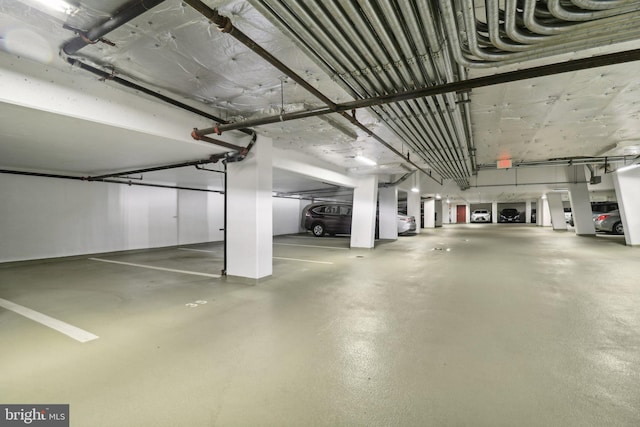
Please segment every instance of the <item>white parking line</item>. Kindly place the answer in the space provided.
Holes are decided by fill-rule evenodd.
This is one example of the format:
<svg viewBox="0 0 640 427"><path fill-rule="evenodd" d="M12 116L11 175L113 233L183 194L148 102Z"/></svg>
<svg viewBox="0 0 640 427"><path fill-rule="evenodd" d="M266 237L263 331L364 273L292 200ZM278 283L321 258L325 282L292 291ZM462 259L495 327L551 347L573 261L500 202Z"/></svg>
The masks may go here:
<svg viewBox="0 0 640 427"><path fill-rule="evenodd" d="M172 269L152 266L125 262L117 261L95 258L88 258L91 260L103 262L107 263L111 263L125 265L137 267L150 269L164 271L186 274L216 278L220 278L220 275L205 273L191 271Z"/></svg>
<svg viewBox="0 0 640 427"><path fill-rule="evenodd" d="M177 248L180 250L189 251L200 252L213 253L218 251L208 250L199 249L185 248Z"/></svg>
<svg viewBox="0 0 640 427"><path fill-rule="evenodd" d="M311 263L324 264L333 264L333 262L318 261L310 260L298 259L279 257L272 257L275 259L285 260L294 261L307 262Z"/></svg>
<svg viewBox="0 0 640 427"><path fill-rule="evenodd" d="M308 247L317 248L330 249L334 249L349 250L349 248L339 247L324 246L310 245L295 244L283 243L274 243L274 245L297 246L295 247Z"/></svg>
<svg viewBox="0 0 640 427"><path fill-rule="evenodd" d="M7 300L0 298L0 306L23 316L66 335L82 343L94 340L99 338L98 336L69 324L46 315L23 306L19 305Z"/></svg>

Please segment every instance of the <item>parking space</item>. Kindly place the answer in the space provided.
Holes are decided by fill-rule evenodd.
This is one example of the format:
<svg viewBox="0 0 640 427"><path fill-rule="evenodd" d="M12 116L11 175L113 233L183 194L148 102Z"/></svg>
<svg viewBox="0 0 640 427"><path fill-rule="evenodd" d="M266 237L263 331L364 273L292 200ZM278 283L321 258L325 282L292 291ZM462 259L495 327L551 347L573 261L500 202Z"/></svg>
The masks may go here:
<svg viewBox="0 0 640 427"><path fill-rule="evenodd" d="M393 242L381 242L372 250L350 250L343 247L349 239L282 236L274 240L274 275L252 286L233 281L80 258L38 263L22 263L0 268L0 297L97 335L99 339L81 342L5 308L0 308L0 376L0 394L15 402L70 402L75 425L150 425L165 426L188 425L284 425L297 407L318 415L339 411L345 401L356 399L362 411L350 411L346 417L356 425L393 412L390 404L411 408L402 420L449 418L455 425L464 422L451 407L425 407L424 401L454 402L467 413L489 406L493 412L480 414L487 424L497 425L507 416L524 421L518 414L534 410L541 425L569 417L578 425L596 425L603 417L617 425L633 425L640 417L636 406L639 358L633 331L640 329L640 299L634 250L619 243L614 235L577 239L569 233L556 233L528 225L498 226L454 225ZM221 264L219 243L103 256L111 260L201 272L216 272ZM601 405L593 405L589 396L596 396ZM167 407L181 408L181 412L166 412Z"/></svg>

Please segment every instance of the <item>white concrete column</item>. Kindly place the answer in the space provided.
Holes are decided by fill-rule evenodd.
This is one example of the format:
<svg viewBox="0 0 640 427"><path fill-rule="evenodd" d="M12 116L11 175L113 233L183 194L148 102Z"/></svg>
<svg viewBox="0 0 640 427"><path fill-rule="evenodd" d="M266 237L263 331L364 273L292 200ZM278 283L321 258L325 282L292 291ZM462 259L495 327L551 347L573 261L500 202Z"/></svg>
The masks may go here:
<svg viewBox="0 0 640 427"><path fill-rule="evenodd" d="M549 227L552 226L551 215L551 213L548 201L547 195L544 195L541 199L541 210L540 212L542 216L541 217L541 226Z"/></svg>
<svg viewBox="0 0 640 427"><path fill-rule="evenodd" d="M441 199L438 200L435 200L435 209L434 207L435 213L434 211L435 219L435 227L442 227L444 214L444 209L445 203L444 205Z"/></svg>
<svg viewBox="0 0 640 427"><path fill-rule="evenodd" d="M595 235L595 228L592 215L589 192L588 187L586 182L585 167L581 165L569 167L568 176L572 176L575 183L568 186L573 220L576 234L582 236Z"/></svg>
<svg viewBox="0 0 640 427"><path fill-rule="evenodd" d="M416 223L416 233L420 233L421 225L420 192L419 181L419 171L412 176L414 183L411 190L407 194L407 215L414 216ZM413 191L413 189L417 189L419 191Z"/></svg>
<svg viewBox="0 0 640 427"><path fill-rule="evenodd" d="M471 219L471 215L470 204L466 204L465 213L465 223L469 224L471 222L470 217Z"/></svg>
<svg viewBox="0 0 640 427"><path fill-rule="evenodd" d="M492 202L492 208L491 212L492 212L491 216L492 220L492 223L498 223L499 216L498 209L498 203L496 202Z"/></svg>
<svg viewBox="0 0 640 427"><path fill-rule="evenodd" d="M625 235L625 240L627 245L632 246L640 245L640 165L634 165L621 168L613 174L614 184L620 213Z"/></svg>
<svg viewBox="0 0 640 427"><path fill-rule="evenodd" d="M242 162L228 163L227 184L227 275L255 279L266 277L272 275L272 232L273 228L272 217L272 139L259 135L255 145L251 152Z"/></svg>
<svg viewBox="0 0 640 427"><path fill-rule="evenodd" d="M537 199L536 206L536 225L538 226L542 226L544 213L543 214L543 209L545 198L544 200L542 197Z"/></svg>
<svg viewBox="0 0 640 427"><path fill-rule="evenodd" d="M425 220L424 228L435 228L436 226L435 216L436 208L436 199L431 199L425 201L423 205L424 213L424 222Z"/></svg>
<svg viewBox="0 0 640 427"><path fill-rule="evenodd" d="M525 201L525 223L531 223L532 203L530 200L526 200L528 201Z"/></svg>
<svg viewBox="0 0 640 427"><path fill-rule="evenodd" d="M567 230L567 226L564 215L564 210L561 193L557 192L551 192L547 194L547 198L550 210L552 226L554 230Z"/></svg>
<svg viewBox="0 0 640 427"><path fill-rule="evenodd" d="M375 243L375 231L376 213L378 189L378 176L369 176L358 180L354 189L352 218L351 243L351 248L373 248Z"/></svg>
<svg viewBox="0 0 640 427"><path fill-rule="evenodd" d="M398 196L398 188L394 186L392 187L384 187L379 189L378 198L379 196L379 239L398 239L397 226Z"/></svg>

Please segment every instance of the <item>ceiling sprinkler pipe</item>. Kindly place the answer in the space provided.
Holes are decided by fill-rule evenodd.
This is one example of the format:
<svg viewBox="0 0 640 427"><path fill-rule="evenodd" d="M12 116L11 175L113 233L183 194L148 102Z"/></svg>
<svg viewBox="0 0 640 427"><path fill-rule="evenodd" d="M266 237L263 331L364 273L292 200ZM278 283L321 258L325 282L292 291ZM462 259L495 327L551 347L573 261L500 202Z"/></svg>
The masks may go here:
<svg viewBox="0 0 640 427"><path fill-rule="evenodd" d="M127 4L106 21L90 30L79 35L65 44L62 49L65 54L70 55L74 54L89 44L95 43L102 37L110 32L144 13L163 2L165 0L136 0Z"/></svg>
<svg viewBox="0 0 640 427"><path fill-rule="evenodd" d="M67 62L72 66L76 66L97 76L104 81L112 81L128 88L136 90L169 104L187 111L201 116L219 123L228 123L220 118L201 110L171 98L125 79L99 69L73 58L67 58ZM240 128L239 131L249 135L253 134L252 130L244 128Z"/></svg>
<svg viewBox="0 0 640 427"><path fill-rule="evenodd" d="M211 8L199 0L185 0L185 2L214 23L224 32L229 34L268 62L326 104L331 110L335 110L335 103L301 77L265 49L260 46L254 41L235 27L227 17L219 15L217 10Z"/></svg>

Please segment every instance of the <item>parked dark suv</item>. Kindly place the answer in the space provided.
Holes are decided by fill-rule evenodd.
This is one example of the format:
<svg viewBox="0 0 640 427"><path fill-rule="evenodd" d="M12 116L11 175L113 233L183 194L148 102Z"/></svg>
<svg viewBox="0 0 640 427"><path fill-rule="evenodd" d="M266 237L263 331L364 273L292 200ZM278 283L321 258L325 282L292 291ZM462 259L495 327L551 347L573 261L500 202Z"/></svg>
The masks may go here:
<svg viewBox="0 0 640 427"><path fill-rule="evenodd" d="M309 205L305 207L302 213L302 225L306 230L310 231L317 237L321 237L326 234L332 235L339 234L350 234L352 221L352 205L348 203L334 202L323 202ZM403 235L412 233L416 231L417 225L414 216L409 216L398 213L396 222L398 235ZM378 227L376 218L376 236Z"/></svg>
<svg viewBox="0 0 640 427"><path fill-rule="evenodd" d="M518 210L514 208L504 208L500 213L500 222L520 222L520 214Z"/></svg>
<svg viewBox="0 0 640 427"><path fill-rule="evenodd" d="M320 237L326 234L334 235L335 234L351 234L351 223L352 205L345 203L316 203L307 206L303 212L304 228L311 231L316 237Z"/></svg>

